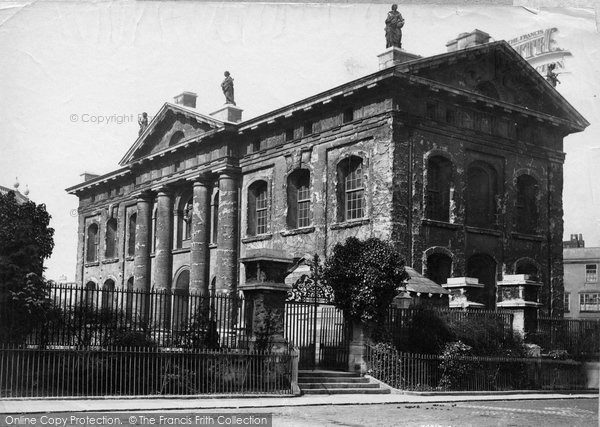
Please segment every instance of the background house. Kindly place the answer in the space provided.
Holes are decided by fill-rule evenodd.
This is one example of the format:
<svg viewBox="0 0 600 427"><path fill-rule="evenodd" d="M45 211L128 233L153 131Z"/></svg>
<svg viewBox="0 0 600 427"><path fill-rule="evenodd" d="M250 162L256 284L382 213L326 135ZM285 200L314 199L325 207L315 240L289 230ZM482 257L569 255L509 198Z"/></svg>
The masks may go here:
<svg viewBox="0 0 600 427"><path fill-rule="evenodd" d="M593 247L585 248L585 242L581 234L571 234L569 241L565 241L563 245L564 271L565 292L564 295L565 317L569 318L592 319L600 319L600 278L598 269L600 265L600 247Z"/></svg>

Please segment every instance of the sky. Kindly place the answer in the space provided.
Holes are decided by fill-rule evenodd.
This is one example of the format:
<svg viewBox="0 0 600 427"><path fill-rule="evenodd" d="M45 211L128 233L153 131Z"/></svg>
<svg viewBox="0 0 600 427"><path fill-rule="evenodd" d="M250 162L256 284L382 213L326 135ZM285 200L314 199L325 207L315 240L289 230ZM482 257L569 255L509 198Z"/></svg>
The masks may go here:
<svg viewBox="0 0 600 427"><path fill-rule="evenodd" d="M378 70L377 55L385 49L384 22L390 4L297 4L102 1L88 2L47 1L41 2L0 2L0 185L12 187L17 176L22 192L27 184L32 201L46 204L55 230L55 250L47 265L46 277L57 280L61 275L72 281L75 273L77 232L77 198L66 193L64 189L80 182L83 171L103 174L118 168L119 161L138 136L137 115L145 110L151 117L166 102L185 90L198 93L197 110L206 114L218 109L224 102L220 84L227 69L235 80L236 101L246 120ZM541 29L557 27L556 44L573 54L565 60L565 72L557 89L592 124L582 133L571 135L565 141L566 157L564 183L565 238L572 233L583 233L587 246L600 246L600 36L593 10L578 8L531 9L504 6L399 5L406 23L403 32L403 46L406 51L424 56L444 53L446 42L476 28L489 33L494 40L508 40Z"/></svg>

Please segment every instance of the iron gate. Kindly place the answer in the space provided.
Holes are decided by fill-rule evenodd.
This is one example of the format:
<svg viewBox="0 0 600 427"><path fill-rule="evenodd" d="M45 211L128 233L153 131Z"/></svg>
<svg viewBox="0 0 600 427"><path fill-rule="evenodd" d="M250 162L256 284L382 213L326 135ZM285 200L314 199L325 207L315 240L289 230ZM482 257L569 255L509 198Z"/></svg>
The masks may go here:
<svg viewBox="0 0 600 427"><path fill-rule="evenodd" d="M288 301L285 306L285 338L299 348L299 369L321 369L346 370L348 365L348 327L344 319L343 313L333 305Z"/></svg>

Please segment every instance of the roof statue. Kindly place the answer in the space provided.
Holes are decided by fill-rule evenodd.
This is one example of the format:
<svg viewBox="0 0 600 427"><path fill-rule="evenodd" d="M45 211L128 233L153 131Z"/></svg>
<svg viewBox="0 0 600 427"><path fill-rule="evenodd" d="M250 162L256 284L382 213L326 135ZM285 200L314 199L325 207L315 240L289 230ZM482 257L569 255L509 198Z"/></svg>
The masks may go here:
<svg viewBox="0 0 600 427"><path fill-rule="evenodd" d="M221 84L222 89L226 99L226 104L236 105L234 98L234 88L233 79L228 71L225 71L224 74L225 78Z"/></svg>
<svg viewBox="0 0 600 427"><path fill-rule="evenodd" d="M556 87L557 83L562 83L557 79L558 73L554 72L556 65L555 63L549 63L547 69L546 80L554 87Z"/></svg>
<svg viewBox="0 0 600 427"><path fill-rule="evenodd" d="M140 137L141 135L148 126L148 116L146 112L143 112L141 116L142 117L138 117L138 123L140 127L139 132Z"/></svg>
<svg viewBox="0 0 600 427"><path fill-rule="evenodd" d="M397 4L393 4L389 12L385 21L386 48L394 47L401 48L402 46L401 39L402 41L402 28L405 22L401 14L397 10Z"/></svg>

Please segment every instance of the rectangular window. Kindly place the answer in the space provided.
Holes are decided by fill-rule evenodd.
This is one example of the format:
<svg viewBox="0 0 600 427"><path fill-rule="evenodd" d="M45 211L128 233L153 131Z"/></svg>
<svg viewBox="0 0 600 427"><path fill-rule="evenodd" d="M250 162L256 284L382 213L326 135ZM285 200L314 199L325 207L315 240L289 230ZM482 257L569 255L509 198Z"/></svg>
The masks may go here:
<svg viewBox="0 0 600 427"><path fill-rule="evenodd" d="M583 293L579 295L580 301L580 312L596 312L600 311L600 293Z"/></svg>
<svg viewBox="0 0 600 427"><path fill-rule="evenodd" d="M261 192L257 195L256 202L256 234L267 234L267 190Z"/></svg>
<svg viewBox="0 0 600 427"><path fill-rule="evenodd" d="M564 295L563 308L564 306L564 312L570 312L570 294L569 292L565 292Z"/></svg>
<svg viewBox="0 0 600 427"><path fill-rule="evenodd" d="M482 116L480 120L480 127L481 131L489 134L490 132L491 134L491 122L490 118L486 116Z"/></svg>
<svg viewBox="0 0 600 427"><path fill-rule="evenodd" d="M310 225L310 194L308 186L302 186L298 188L298 195L297 193L298 201L298 213L297 211L298 219L298 227L306 227Z"/></svg>
<svg viewBox="0 0 600 427"><path fill-rule="evenodd" d="M586 267L586 282L597 282L597 265L595 264L587 264Z"/></svg>
<svg viewBox="0 0 600 427"><path fill-rule="evenodd" d="M291 127L290 129L286 129L285 134L285 141L290 141L294 139L294 131Z"/></svg>
<svg viewBox="0 0 600 427"><path fill-rule="evenodd" d="M462 115L463 121L462 119L462 124L465 128L472 129L474 128L474 115L472 112L468 111L464 111Z"/></svg>
<svg viewBox="0 0 600 427"><path fill-rule="evenodd" d="M345 184L346 200L346 220L358 219L364 217L363 209L364 193L364 189L362 181L362 163L351 171L346 178Z"/></svg>
<svg viewBox="0 0 600 427"><path fill-rule="evenodd" d="M455 110L448 108L446 111L446 122L450 124L456 124L456 114Z"/></svg>
<svg viewBox="0 0 600 427"><path fill-rule="evenodd" d="M313 133L313 123L309 121L310 122L305 122L303 126L303 135L305 136L309 135Z"/></svg>
<svg viewBox="0 0 600 427"><path fill-rule="evenodd" d="M348 123L354 120L354 111L352 107L350 107L345 110L343 114L343 123Z"/></svg>
<svg viewBox="0 0 600 427"><path fill-rule="evenodd" d="M437 104L435 103L427 103L426 106L426 114L427 118L434 120L435 120L437 115L436 112L437 108Z"/></svg>

